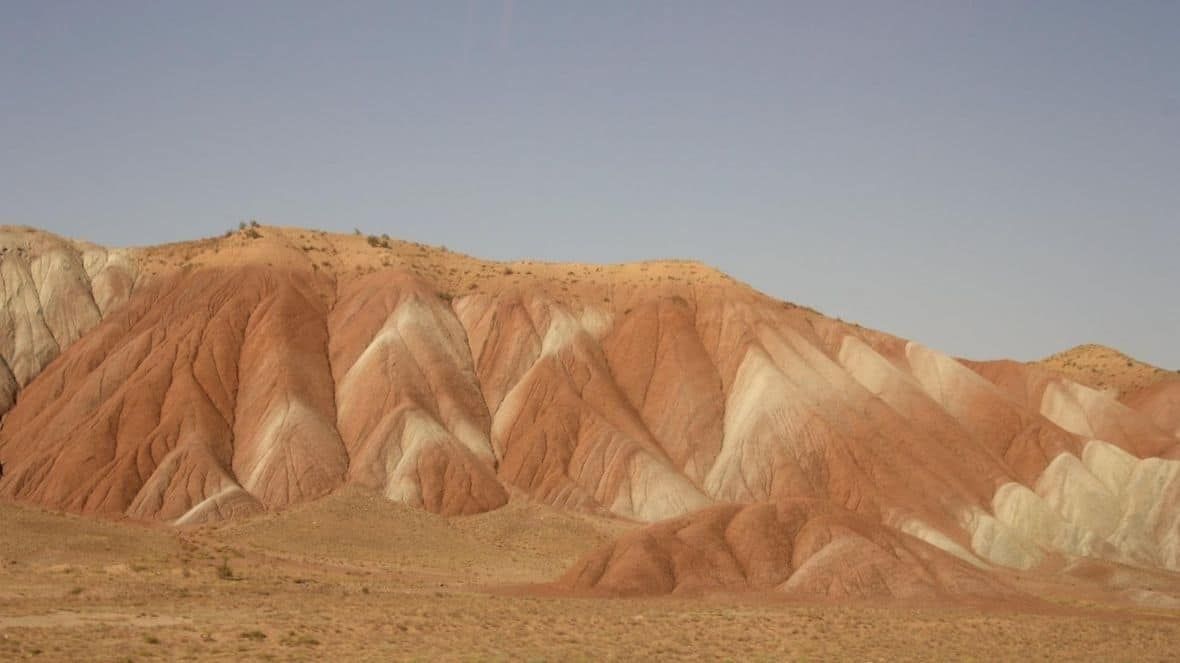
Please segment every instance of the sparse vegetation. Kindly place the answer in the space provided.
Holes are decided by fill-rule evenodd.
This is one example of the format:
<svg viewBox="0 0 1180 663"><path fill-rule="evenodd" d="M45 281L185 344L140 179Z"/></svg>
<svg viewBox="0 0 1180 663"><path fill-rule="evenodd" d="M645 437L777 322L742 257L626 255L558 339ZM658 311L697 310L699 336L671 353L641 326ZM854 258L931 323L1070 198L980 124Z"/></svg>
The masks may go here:
<svg viewBox="0 0 1180 663"><path fill-rule="evenodd" d="M1133 648L1136 660L1170 660L1180 639L1180 622L1169 612L1126 607L1117 612L1071 604L1044 611L1009 612L963 608L811 605L754 599L747 603L705 596L658 599L536 598L479 592L481 581L494 584L509 576L533 583L551 579L567 567L567 560L618 536L622 523L566 514L535 505L448 520L389 503L377 495L257 521L245 521L178 537L157 530L35 513L37 528L85 542L60 554L80 571L68 576L30 561L19 564L21 591L6 597L1 620L43 620L31 628L0 626L0 661L37 655L58 660L120 660L126 658L281 660L308 658L327 660L597 660L601 658L759 660L1120 660ZM251 555L234 561L236 582L209 585L168 573L178 555L219 560L242 548L247 540ZM74 601L57 612L45 609L80 578L99 584L95 595L120 597L123 603ZM34 559L43 538L0 537L0 560ZM150 573L110 575L103 567L132 559L150 565ZM19 508L0 503L0 526L5 532L17 521L2 514ZM318 523L317 533L308 537L310 522ZM394 537L408 545L389 546ZM396 575L377 570L397 567Z"/></svg>
<svg viewBox="0 0 1180 663"><path fill-rule="evenodd" d="M305 634L299 634L293 631L292 631L279 642L282 644L288 646L315 646L320 644L320 642L314 638Z"/></svg>
<svg viewBox="0 0 1180 663"><path fill-rule="evenodd" d="M236 578L234 572L230 566L227 558L223 557L221 564L217 566L217 575L219 579L226 580L235 580Z"/></svg>

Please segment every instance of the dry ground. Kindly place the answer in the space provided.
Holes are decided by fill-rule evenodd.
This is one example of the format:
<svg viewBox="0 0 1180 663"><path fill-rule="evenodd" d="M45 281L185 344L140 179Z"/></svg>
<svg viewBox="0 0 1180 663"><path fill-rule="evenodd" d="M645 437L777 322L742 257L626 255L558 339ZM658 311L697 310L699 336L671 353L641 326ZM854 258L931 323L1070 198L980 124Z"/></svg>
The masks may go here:
<svg viewBox="0 0 1180 663"><path fill-rule="evenodd" d="M647 296L667 290L678 293L685 288L718 286L748 288L722 272L696 261L671 259L609 265L522 260L507 262L484 260L436 246L391 238L387 235L329 233L312 229L261 225L227 232L224 236L134 249L144 276L164 275L194 268L249 264L308 266L333 274L337 279L354 278L391 268L406 270L431 284L445 298L489 293L504 294L524 290L560 301L599 305L610 304L618 297L625 301L637 291ZM9 227L10 231L30 233L31 229Z"/></svg>
<svg viewBox="0 0 1180 663"><path fill-rule="evenodd" d="M756 597L620 600L543 596L503 586L552 579L582 553L628 528L628 524L519 503L479 516L445 519L387 502L356 489L277 515L185 531L62 515L0 503L0 660L31 658L42 660L440 660L599 660L652 658L742 660L1173 660L1180 647L1180 611L1064 606L1015 613L999 609L898 606L808 606Z"/></svg>
<svg viewBox="0 0 1180 663"><path fill-rule="evenodd" d="M1162 380L1180 379L1180 373L1159 368L1132 358L1112 348L1094 344L1076 346L1043 359L1035 363L1060 373L1070 379L1095 389L1108 392L1118 398L1137 391Z"/></svg>

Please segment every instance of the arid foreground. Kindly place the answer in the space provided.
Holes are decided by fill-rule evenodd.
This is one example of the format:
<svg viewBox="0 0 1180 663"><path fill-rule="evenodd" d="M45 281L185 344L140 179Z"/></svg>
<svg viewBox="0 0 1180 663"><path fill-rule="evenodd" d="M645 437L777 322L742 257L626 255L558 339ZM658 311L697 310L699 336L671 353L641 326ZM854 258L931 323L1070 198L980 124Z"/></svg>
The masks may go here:
<svg viewBox="0 0 1180 663"><path fill-rule="evenodd" d="M0 505L0 659L73 660L404 660L602 660L658 657L733 660L1173 660L1180 643L1180 616L1174 611L1097 604L1061 598L997 608L906 604L802 604L759 595L629 599L574 597L520 584L549 581L580 555L627 527L614 521L516 503L491 513L447 519L352 490L284 513L178 531L57 514L9 504Z"/></svg>

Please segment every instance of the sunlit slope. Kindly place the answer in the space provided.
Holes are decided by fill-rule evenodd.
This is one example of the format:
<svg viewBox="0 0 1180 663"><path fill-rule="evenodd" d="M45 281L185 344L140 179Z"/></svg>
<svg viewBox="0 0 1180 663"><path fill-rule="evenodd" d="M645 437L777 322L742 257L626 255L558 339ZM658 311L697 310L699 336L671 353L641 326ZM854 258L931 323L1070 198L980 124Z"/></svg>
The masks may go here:
<svg viewBox="0 0 1180 663"><path fill-rule="evenodd" d="M1125 396L1162 380L1180 379L1180 373L1170 371L1142 362L1112 348L1095 344L1083 344L1055 354L1036 363L1059 373L1072 380L1095 389L1112 393L1117 396Z"/></svg>
<svg viewBox="0 0 1180 663"><path fill-rule="evenodd" d="M1041 367L1010 362L968 363L919 344L844 323L765 296L699 263L671 261L609 266L488 261L383 237L251 226L217 239L112 252L27 231L16 231L28 249L3 254L3 274L24 274L5 303L6 393L16 399L0 427L1 495L54 507L190 524L288 507L356 485L396 501L444 515L487 513L516 498L644 522L669 521L696 533L685 539L667 522L639 532L579 566L567 587L662 593L683 588L766 588L809 596L1012 595L996 571L1057 572L1080 559L1151 569L1178 570L1179 449L1171 397L1159 396L1140 407Z"/></svg>

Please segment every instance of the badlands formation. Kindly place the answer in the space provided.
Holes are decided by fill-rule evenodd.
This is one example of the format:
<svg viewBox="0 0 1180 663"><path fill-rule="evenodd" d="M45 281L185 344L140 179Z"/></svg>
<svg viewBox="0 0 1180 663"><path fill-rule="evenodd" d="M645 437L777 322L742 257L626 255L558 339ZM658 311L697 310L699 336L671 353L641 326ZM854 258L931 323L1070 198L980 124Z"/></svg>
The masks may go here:
<svg viewBox="0 0 1180 663"><path fill-rule="evenodd" d="M803 599L1029 600L1050 585L1080 596L1166 608L1180 607L1180 377L1155 369L1113 374L1136 365L1090 348L1038 364L968 361L768 297L699 263L671 261L606 266L487 262L436 248L379 237L262 226L217 238L148 248L110 249L17 227L0 230L0 463L0 497L59 510L161 522L181 528L274 513L350 490L372 490L389 500L445 516L484 514L521 502L638 524L577 561L546 590L616 596L756 591Z"/></svg>

